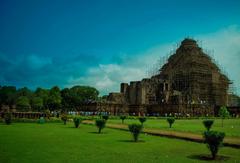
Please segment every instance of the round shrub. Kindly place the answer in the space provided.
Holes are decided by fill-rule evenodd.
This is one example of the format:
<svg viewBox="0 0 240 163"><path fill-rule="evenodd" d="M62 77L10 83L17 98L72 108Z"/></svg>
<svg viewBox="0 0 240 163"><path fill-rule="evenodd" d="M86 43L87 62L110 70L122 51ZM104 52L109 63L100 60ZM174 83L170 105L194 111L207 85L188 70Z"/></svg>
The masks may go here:
<svg viewBox="0 0 240 163"><path fill-rule="evenodd" d="M4 120L7 125L10 125L12 122L12 114L9 112L8 112L4 114Z"/></svg>
<svg viewBox="0 0 240 163"><path fill-rule="evenodd" d="M168 116L167 121L169 124L170 129L171 128L173 123L175 122L175 118L173 117L169 117Z"/></svg>
<svg viewBox="0 0 240 163"><path fill-rule="evenodd" d="M147 120L146 117L139 117L139 120L142 125L143 125L143 123Z"/></svg>
<svg viewBox="0 0 240 163"><path fill-rule="evenodd" d="M219 148L222 144L223 140L225 136L225 133L221 132L213 131L205 131L203 137L204 135L204 140L208 147L211 152L212 158L215 159L218 152Z"/></svg>
<svg viewBox="0 0 240 163"><path fill-rule="evenodd" d="M131 124L128 126L129 130L133 136L134 142L137 142L139 137L140 132L141 133L143 126L140 124Z"/></svg>
<svg viewBox="0 0 240 163"><path fill-rule="evenodd" d="M61 116L61 120L65 123L63 124L66 125L67 119L68 119L66 114L64 114Z"/></svg>
<svg viewBox="0 0 240 163"><path fill-rule="evenodd" d="M98 133L101 133L101 130L105 127L106 121L105 119L97 119L95 123L99 130L98 129Z"/></svg>
<svg viewBox="0 0 240 163"><path fill-rule="evenodd" d="M124 115L120 116L121 121L122 119L122 124L123 124L125 119L127 118L125 117L127 116Z"/></svg>
<svg viewBox="0 0 240 163"><path fill-rule="evenodd" d="M40 117L38 122L41 124L44 124L45 122L45 121L44 117Z"/></svg>
<svg viewBox="0 0 240 163"><path fill-rule="evenodd" d="M205 127L207 130L208 132L210 130L214 122L214 120L206 119L208 120L204 120L203 123Z"/></svg>
<svg viewBox="0 0 240 163"><path fill-rule="evenodd" d="M75 127L78 128L81 122L81 119L76 117L73 119Z"/></svg>
<svg viewBox="0 0 240 163"><path fill-rule="evenodd" d="M106 122L109 118L109 116L107 115L103 115L102 117Z"/></svg>

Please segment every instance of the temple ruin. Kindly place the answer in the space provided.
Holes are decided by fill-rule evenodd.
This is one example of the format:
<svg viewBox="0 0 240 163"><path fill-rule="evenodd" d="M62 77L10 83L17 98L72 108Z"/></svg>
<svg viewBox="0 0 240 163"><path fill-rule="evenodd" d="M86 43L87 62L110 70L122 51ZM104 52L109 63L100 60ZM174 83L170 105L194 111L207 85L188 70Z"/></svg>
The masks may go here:
<svg viewBox="0 0 240 163"><path fill-rule="evenodd" d="M206 115L213 115L216 111L216 109L223 105L227 105L228 101L228 89L231 82L228 78L213 61L213 60L209 55L205 53L201 47L199 47L196 41L192 39L187 38L182 41L180 46L177 48L176 52L169 57L167 61L159 70L157 74L149 78L142 79L141 81L131 81L130 84L126 83L121 83L120 89L120 93L110 93L108 97L109 104L110 103L120 104L126 106L127 112L132 113L161 114L172 113L183 114Z"/></svg>

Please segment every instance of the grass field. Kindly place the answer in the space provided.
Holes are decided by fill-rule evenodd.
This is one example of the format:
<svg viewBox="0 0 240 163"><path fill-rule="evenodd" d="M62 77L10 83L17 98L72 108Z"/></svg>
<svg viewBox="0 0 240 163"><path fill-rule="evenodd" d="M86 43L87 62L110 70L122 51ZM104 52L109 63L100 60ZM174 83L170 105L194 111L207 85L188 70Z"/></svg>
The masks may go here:
<svg viewBox="0 0 240 163"><path fill-rule="evenodd" d="M147 120L144 124L145 127L148 128L154 128L166 130L171 130L187 132L198 133L202 134L205 129L205 128L202 122L204 120L200 119L176 119L171 129L170 129L166 119L147 119ZM224 121L224 125L222 128L222 120L220 119L215 119L212 128L212 130L221 131L226 133L226 136L236 137L240 137L240 119L225 119ZM123 122L126 124L137 123L139 123L139 120L137 119L127 119ZM117 123L121 124L122 123L120 119L112 119L107 122L112 123Z"/></svg>
<svg viewBox="0 0 240 163"><path fill-rule="evenodd" d="M68 123L66 126L60 123L48 123L44 124L28 123L15 123L8 126L4 124L0 123L0 163L13 162L21 163L32 162L82 162L101 162L105 163L108 162L185 162L194 162L203 161L201 156L209 155L209 152L205 144L191 142L182 140L172 139L141 134L140 139L141 141L137 143L131 142L132 138L129 132L116 130L107 128L103 129L103 134L96 134L97 130L95 126L87 125L80 125L80 128L73 128L73 123ZM224 147L219 150L219 155L224 156L227 162L236 162L240 160L240 150L238 149L228 147Z"/></svg>

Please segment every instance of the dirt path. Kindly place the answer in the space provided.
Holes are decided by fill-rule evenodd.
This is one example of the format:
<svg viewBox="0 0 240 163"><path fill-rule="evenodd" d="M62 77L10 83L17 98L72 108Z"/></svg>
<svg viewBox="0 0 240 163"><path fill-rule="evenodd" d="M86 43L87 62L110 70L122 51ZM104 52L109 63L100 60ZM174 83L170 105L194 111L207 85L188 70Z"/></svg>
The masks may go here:
<svg viewBox="0 0 240 163"><path fill-rule="evenodd" d="M202 135L188 132L170 131L158 129L144 128L143 131L143 133L149 134L157 136L165 136L165 137L181 139L186 140L197 142L203 142L203 138ZM238 148L240 148L240 138L234 138L226 137L224 140L224 146L228 146ZM128 131L128 125L122 124L114 124L108 123L107 122L106 127L114 129L118 129ZM94 121L88 120L84 120L83 123L85 124L89 124L93 125L94 123Z"/></svg>

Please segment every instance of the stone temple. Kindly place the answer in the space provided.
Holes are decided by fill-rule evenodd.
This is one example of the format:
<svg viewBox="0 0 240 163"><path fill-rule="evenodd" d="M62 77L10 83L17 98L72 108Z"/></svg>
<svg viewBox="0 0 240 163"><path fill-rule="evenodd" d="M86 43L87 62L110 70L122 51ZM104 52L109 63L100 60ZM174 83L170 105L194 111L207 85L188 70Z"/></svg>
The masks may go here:
<svg viewBox="0 0 240 163"><path fill-rule="evenodd" d="M107 100L111 103L118 104L124 106L125 110L130 113L135 113L160 114L173 113L201 115L213 115L220 106L227 105L228 99L228 88L231 83L227 76L224 75L208 54L204 53L201 47L199 47L196 41L192 39L186 38L181 43L175 53L170 56L165 64L159 69L158 73L150 78L145 78L140 81L132 81L129 83L121 83L120 89L120 93L109 93Z"/></svg>

